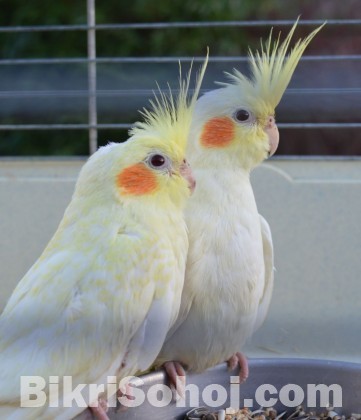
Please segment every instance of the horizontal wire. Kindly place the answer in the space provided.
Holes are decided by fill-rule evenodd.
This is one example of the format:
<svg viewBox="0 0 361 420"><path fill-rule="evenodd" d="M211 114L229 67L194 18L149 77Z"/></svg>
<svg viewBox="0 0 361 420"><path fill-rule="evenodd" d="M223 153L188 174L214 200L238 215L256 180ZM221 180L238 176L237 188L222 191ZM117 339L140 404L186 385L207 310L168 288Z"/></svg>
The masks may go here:
<svg viewBox="0 0 361 420"><path fill-rule="evenodd" d="M75 64L87 64L95 61L97 64L116 63L178 63L179 61L186 62L203 62L205 57L190 57L186 56L178 57L169 57L159 56L157 57L103 57L92 60L80 57L70 58L52 58L6 59L0 60L0 65L30 65ZM361 61L361 54L351 54L349 55L321 55L303 56L300 61ZM246 56L216 56L209 58L209 62L214 63L241 62L248 62L249 58Z"/></svg>
<svg viewBox="0 0 361 420"><path fill-rule="evenodd" d="M24 130L28 131L29 130L81 130L85 129L86 130L91 128L106 129L128 129L133 126L127 123L123 124L118 123L116 124L99 124L95 125L85 124L6 124L0 125L0 131L5 131Z"/></svg>
<svg viewBox="0 0 361 420"><path fill-rule="evenodd" d="M86 90L43 90L33 91L27 90L29 91L0 91L0 98L12 99L13 98L27 98L60 97L82 97L86 98L92 95ZM301 95L305 94L310 95L315 94L320 95L325 94L329 95L338 94L361 94L361 88L291 88L286 90L285 95ZM96 97L130 97L128 96L137 97L152 97L155 91L150 89L119 89L117 90L96 90ZM201 89L200 93L203 94L211 90L209 89ZM172 94L177 94L179 90L172 90ZM168 93L168 90L161 90L162 93ZM190 89L188 93L192 94L194 90Z"/></svg>
<svg viewBox="0 0 361 420"><path fill-rule="evenodd" d="M85 124L6 124L0 125L0 131L29 130L80 130L92 128L105 129L128 129L132 127L132 124L126 123L122 124L116 123L118 124L99 124L95 125ZM282 129L330 129L361 128L361 122L352 123L278 123L277 126Z"/></svg>
<svg viewBox="0 0 361 420"><path fill-rule="evenodd" d="M38 91L0 91L0 98L22 98L55 97L82 97L87 98L93 95L87 90L40 90ZM107 97L138 96L153 96L153 90L149 89L131 89L127 90L96 90L96 97ZM168 89L167 91L162 90L163 93L168 93ZM191 93L191 90L188 91ZM171 91L174 93L175 91Z"/></svg>
<svg viewBox="0 0 361 420"><path fill-rule="evenodd" d="M90 29L103 30L150 29L187 28L242 27L283 26L294 25L294 20L262 20L256 21L201 22L145 23L109 24L91 26L85 25L60 25L0 27L0 32L5 33L55 31L72 31L77 30L86 31ZM203 62L204 57L105 57L92 60L78 57L74 58L59 58L47 59L43 58L31 59L10 59L0 60L0 65L74 64L87 64L94 61L99 64L112 63L178 63L178 61L188 61ZM0 130L74 130L84 130L95 127L99 129L129 129L132 124L99 124L95 126L88 124L8 124L0 125ZM361 128L361 123L279 123L277 127L287 129L312 129ZM88 91L70 91L18 92L0 92L0 97L47 96L89 96ZM305 89L290 89L285 93L292 94L316 94L325 93L329 94L352 93L360 93L361 89L357 88L334 88L330 89L312 88ZM361 61L361 55L353 55L319 55L302 57L302 61ZM135 90L131 91L120 90L116 91L98 91L96 96L122 96L131 94L135 96L152 94L152 90ZM361 25L361 19L347 19L343 20L333 19L327 22L327 26L357 26ZM248 62L248 57L219 57L210 57L210 62L218 63L225 62ZM320 25L324 20L304 20L299 22L299 26Z"/></svg>
<svg viewBox="0 0 361 420"><path fill-rule="evenodd" d="M361 122L352 122L348 123L277 123L278 128L287 129L332 129L357 128L361 128Z"/></svg>
<svg viewBox="0 0 361 420"><path fill-rule="evenodd" d="M295 24L295 20L260 20L254 21L250 20L248 21L217 21L195 22L164 22L142 23L99 24L91 26L85 24L65 25L39 25L17 26L0 26L0 33L38 32L59 31L86 31L91 29L100 30L114 30L137 29L154 29L183 28L200 28L249 27L278 26L287 26ZM331 19L326 21L328 26L356 26L361 25L361 19ZM319 25L324 24L325 20L316 19L314 20L302 20L298 22L298 26L302 26Z"/></svg>

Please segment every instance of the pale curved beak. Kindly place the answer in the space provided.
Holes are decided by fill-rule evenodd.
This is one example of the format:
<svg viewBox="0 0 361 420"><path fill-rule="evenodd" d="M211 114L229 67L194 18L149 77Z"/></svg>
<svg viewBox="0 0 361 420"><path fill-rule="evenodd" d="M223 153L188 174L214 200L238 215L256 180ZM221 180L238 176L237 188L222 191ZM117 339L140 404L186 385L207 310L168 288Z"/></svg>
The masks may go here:
<svg viewBox="0 0 361 420"><path fill-rule="evenodd" d="M184 159L183 163L180 166L179 170L181 175L187 180L189 189L190 189L191 194L194 192L196 184L195 178L194 178L191 167L188 162Z"/></svg>
<svg viewBox="0 0 361 420"><path fill-rule="evenodd" d="M274 116L269 116L268 119L265 129L266 134L267 133L269 141L269 156L271 156L276 152L279 142L279 133L278 129Z"/></svg>

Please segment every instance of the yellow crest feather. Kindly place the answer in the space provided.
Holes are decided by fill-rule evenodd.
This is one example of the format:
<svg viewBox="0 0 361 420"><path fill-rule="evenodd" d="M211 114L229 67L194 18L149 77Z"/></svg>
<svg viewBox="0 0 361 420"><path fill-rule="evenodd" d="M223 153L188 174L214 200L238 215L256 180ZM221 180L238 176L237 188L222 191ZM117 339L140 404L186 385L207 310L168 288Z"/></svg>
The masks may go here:
<svg viewBox="0 0 361 420"><path fill-rule="evenodd" d="M189 98L189 91L193 61L187 75L183 80L182 74L181 63L179 63L179 91L175 99L173 95L170 87L168 83L168 94L162 92L158 84L158 95L154 92L154 99L149 101L151 105L151 110L144 108L140 112L144 118L144 121L135 123L134 127L130 129L129 133L131 136L156 138L161 141L168 144L176 144L181 151L185 152L187 144L188 134L196 101L198 97L201 85L205 72L208 61L208 48L207 54L204 62L197 76L193 94Z"/></svg>
<svg viewBox="0 0 361 420"><path fill-rule="evenodd" d="M289 53L289 46L297 25L299 19L297 19L284 41L280 45L280 34L274 42L272 39L272 29L265 45L261 42L261 50L254 53L249 48L249 57L251 73L251 78L245 76L234 68L234 74L226 73L231 80L231 85L239 85L252 102L258 101L259 106L263 103L263 108L267 108L268 112L275 109L279 103L289 83L297 65L303 53L310 42L326 23L326 22L312 32L304 39L299 39ZM253 101L251 97L255 97Z"/></svg>

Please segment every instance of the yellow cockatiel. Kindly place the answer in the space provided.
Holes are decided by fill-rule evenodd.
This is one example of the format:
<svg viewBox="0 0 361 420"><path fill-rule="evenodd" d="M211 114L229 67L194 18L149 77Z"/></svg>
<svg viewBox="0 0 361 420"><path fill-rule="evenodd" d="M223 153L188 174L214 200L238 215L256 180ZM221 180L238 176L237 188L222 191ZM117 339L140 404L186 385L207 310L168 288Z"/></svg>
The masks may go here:
<svg viewBox="0 0 361 420"><path fill-rule="evenodd" d="M299 40L289 53L290 42L296 27L297 21L281 45L278 39L273 43L271 34L267 42L255 55L250 52L250 66L251 74L249 78L237 71L229 75L231 83L222 83L222 88L208 92L198 100L195 108L187 154L197 180L197 190L187 203L186 214L190 245L186 270L186 275L179 318L169 334L156 363L164 364L173 382L176 376L185 374L182 365L193 371L200 371L227 360L233 369L238 363L241 367L240 377L243 381L248 375L248 362L240 351L245 342L263 322L267 313L273 289L273 247L270 229L265 219L259 215L250 181L250 171L277 150L279 137L275 117L275 110L306 47L320 29L314 31L303 40Z"/></svg>
<svg viewBox="0 0 361 420"><path fill-rule="evenodd" d="M110 144L99 149L87 162L81 170L72 199L56 232L40 257L19 283L9 300L0 318L0 419L70 419L85 409L80 407L62 408L67 397L62 386L64 376L72 376L72 390L79 384L106 384L108 375L118 379L149 367L159 352L169 329L177 318L183 284L188 241L183 208L195 182L185 157L185 149L193 110L207 63L202 67L192 99L187 97L191 72L183 81L180 76L180 92L176 99L163 94L152 103L151 111L143 111L144 121L136 124L128 141L122 144ZM21 392L21 376L40 376L46 380L45 392L46 402L42 407L20 408L31 403ZM49 383L55 379L59 384L59 395L49 395ZM91 401L85 388L82 394L87 405L97 403L97 397ZM106 418L104 410L100 407L92 409L99 418Z"/></svg>

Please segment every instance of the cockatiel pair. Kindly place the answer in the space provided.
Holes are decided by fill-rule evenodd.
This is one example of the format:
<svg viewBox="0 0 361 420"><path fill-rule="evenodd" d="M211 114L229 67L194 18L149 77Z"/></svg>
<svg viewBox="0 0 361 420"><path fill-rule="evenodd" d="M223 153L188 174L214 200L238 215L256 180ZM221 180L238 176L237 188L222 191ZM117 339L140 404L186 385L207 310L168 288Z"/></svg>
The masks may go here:
<svg viewBox="0 0 361 420"><path fill-rule="evenodd" d="M271 235L267 222L259 216L249 180L250 170L276 150L278 133L274 118L274 111L305 48L319 29L297 44L286 59L295 25L282 45L267 43L265 50L251 58L252 80L237 72L231 76L232 84L206 94L195 103L205 66L202 70L192 100L186 101L189 79L182 83L177 102L162 96L145 115L146 122L137 124L128 143L101 148L82 169L72 200L56 233L40 258L17 286L0 319L0 418L73 418L82 408L19 408L21 375L59 376L72 375L74 384L104 383L106 376L124 377L145 369L152 364L166 339L156 364L167 362L166 368L173 381L186 365L190 370L200 371L230 358L232 366L240 362L242 379L248 374L246 359L239 352L245 341L264 320L271 297L273 281L273 256ZM181 210L194 184L184 153L193 112L193 119L187 153L196 175L197 189L186 208L187 231ZM93 408L98 418L107 418L102 408ZM186 267L188 236L190 245ZM181 298L185 270L185 282Z"/></svg>

